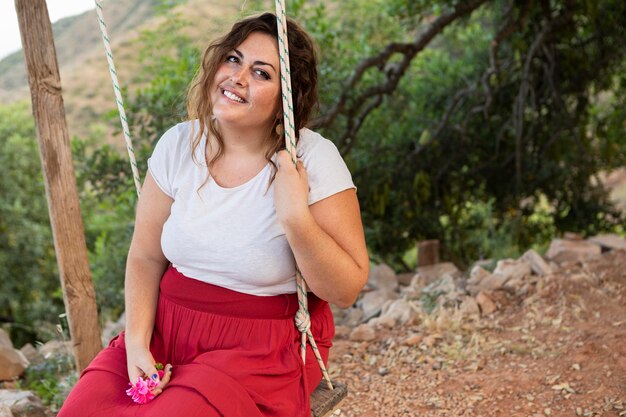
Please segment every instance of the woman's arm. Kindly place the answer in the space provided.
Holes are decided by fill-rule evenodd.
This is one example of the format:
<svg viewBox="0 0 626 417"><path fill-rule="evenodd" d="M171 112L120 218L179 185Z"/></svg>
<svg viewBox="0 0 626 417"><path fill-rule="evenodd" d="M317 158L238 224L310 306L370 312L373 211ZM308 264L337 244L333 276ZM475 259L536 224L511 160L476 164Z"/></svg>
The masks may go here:
<svg viewBox="0 0 626 417"><path fill-rule="evenodd" d="M292 163L287 153L283 151L279 153L279 169L275 179L275 200L277 215L283 227L299 268L305 278L310 289L321 298L344 308L353 304L367 280L369 268L369 260L366 248L358 201L354 189L345 190L308 206L308 178L303 166L299 162L297 169Z"/></svg>
<svg viewBox="0 0 626 417"><path fill-rule="evenodd" d="M161 248L161 236L163 225L169 215L173 200L161 191L149 172L145 180L138 203L136 216L135 227L127 261L125 283L125 295L126 325L125 340L127 352L127 362L130 381L135 382L137 378L143 374L150 376L155 375L154 360L149 351L150 342L154 325L160 280L168 264Z"/></svg>

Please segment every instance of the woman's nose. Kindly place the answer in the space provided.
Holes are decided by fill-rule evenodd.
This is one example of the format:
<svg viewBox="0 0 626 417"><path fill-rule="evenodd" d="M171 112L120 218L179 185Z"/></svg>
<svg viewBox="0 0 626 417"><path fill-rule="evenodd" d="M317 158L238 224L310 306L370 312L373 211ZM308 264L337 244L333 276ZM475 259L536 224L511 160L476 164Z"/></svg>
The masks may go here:
<svg viewBox="0 0 626 417"><path fill-rule="evenodd" d="M247 74L248 74L247 70L243 67L242 67L237 70L236 70L231 74L231 78L232 82L238 85L242 85L243 86L247 84Z"/></svg>

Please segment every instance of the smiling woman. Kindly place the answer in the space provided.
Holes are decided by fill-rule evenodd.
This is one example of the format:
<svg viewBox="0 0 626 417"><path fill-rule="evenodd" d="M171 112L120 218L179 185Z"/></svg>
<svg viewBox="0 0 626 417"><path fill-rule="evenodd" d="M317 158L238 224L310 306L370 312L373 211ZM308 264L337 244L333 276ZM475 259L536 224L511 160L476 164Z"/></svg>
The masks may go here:
<svg viewBox="0 0 626 417"><path fill-rule="evenodd" d="M208 47L197 76L191 85L188 97L188 120L166 131L155 147L138 204L135 230L129 253L126 274L126 331L113 339L84 372L58 416L247 416L310 416L309 396L322 377L310 345L305 359L299 355L300 337L293 320L299 305L296 293L296 262L308 282L310 321L304 323L315 337L323 361L327 362L335 327L328 302L344 307L352 304L367 279L368 260L354 184L351 175L333 143L305 127L317 103L317 74L313 41L296 22L289 21L289 42L298 162L295 166L284 148L276 16L268 13L237 22L228 34ZM148 387L157 399L138 406L124 394L129 382L137 387ZM160 377L154 364L165 363L165 373ZM153 379L149 385L142 378Z"/></svg>

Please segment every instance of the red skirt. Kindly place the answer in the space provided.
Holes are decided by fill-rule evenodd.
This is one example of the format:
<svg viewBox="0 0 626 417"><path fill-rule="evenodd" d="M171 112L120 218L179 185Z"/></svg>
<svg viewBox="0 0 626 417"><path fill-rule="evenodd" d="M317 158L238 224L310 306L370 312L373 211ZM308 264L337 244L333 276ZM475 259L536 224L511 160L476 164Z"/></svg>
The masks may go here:
<svg viewBox="0 0 626 417"><path fill-rule="evenodd" d="M170 266L161 280L159 298L151 347L151 351L156 361L173 365L172 379L161 395L145 405L134 404L124 391L129 387L123 332L112 340L107 348L100 352L85 370L59 412L58 417L93 416L135 417L158 416L291 417L310 417L309 396L321 380L321 373L311 347L307 349L306 364L302 363L299 351L300 335L294 323L294 316L298 307L297 296L293 294L266 297L243 294L186 277ZM325 364L334 334L334 323L328 303L310 294L311 329Z"/></svg>

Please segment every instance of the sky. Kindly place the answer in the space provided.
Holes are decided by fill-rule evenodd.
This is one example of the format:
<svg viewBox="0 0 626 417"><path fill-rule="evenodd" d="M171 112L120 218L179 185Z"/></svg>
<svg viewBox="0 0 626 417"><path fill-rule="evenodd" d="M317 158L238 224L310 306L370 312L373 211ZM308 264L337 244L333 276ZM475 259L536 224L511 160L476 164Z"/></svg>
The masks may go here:
<svg viewBox="0 0 626 417"><path fill-rule="evenodd" d="M21 42L18 23L15 8L14 0L0 0L0 59L20 49L21 49ZM95 8L95 0L46 0L49 15L52 22L55 22L64 17L75 15L83 12L87 10Z"/></svg>

